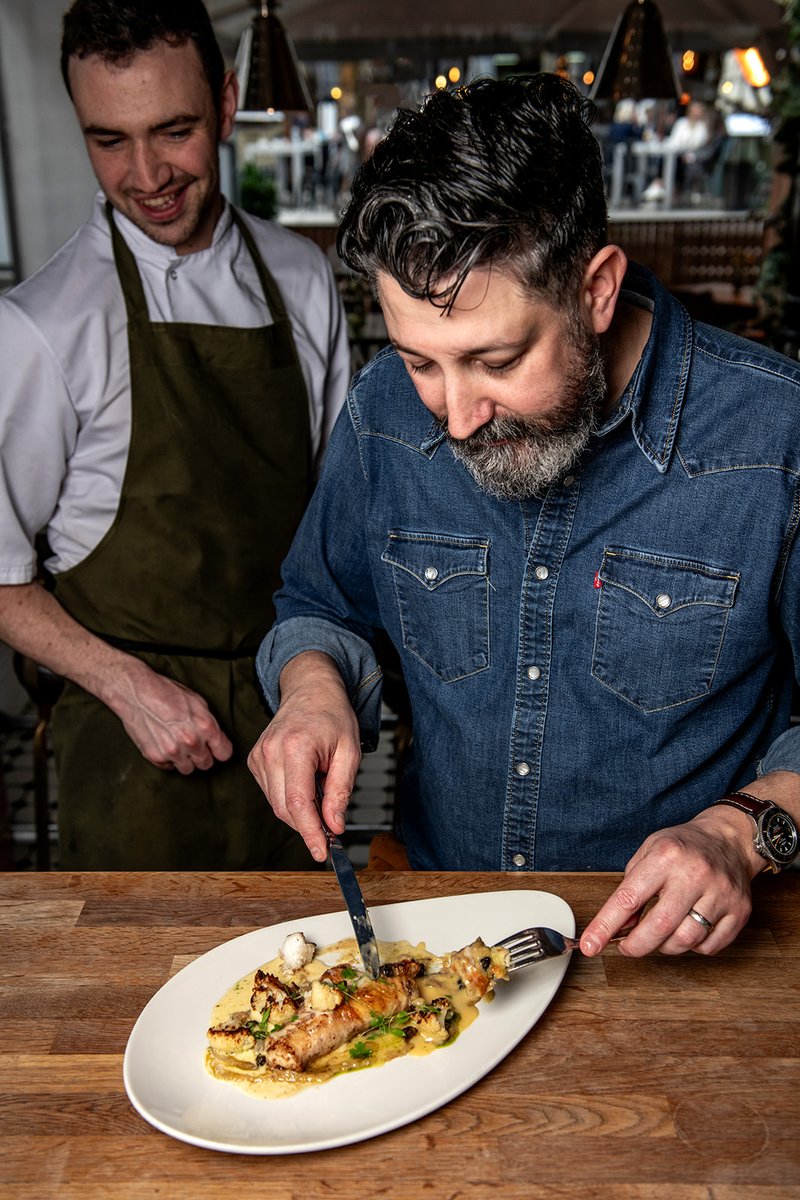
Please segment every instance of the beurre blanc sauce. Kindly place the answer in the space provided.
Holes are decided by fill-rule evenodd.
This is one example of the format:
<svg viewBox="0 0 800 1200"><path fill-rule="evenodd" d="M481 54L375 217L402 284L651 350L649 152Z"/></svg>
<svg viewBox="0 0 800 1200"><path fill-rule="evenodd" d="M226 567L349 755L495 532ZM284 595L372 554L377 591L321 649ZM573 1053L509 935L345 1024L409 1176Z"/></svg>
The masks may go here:
<svg viewBox="0 0 800 1200"><path fill-rule="evenodd" d="M212 1076L235 1084L253 1096L266 1099L286 1098L345 1073L373 1068L405 1055L423 1056L453 1044L455 1038L478 1017L477 1002L470 1002L454 974L427 974L415 981L424 1004L446 995L458 1017L453 1035L443 1044L431 1043L416 1034L407 1040L389 1033L381 1033L366 1039L364 1034L357 1035L345 1044L314 1060L304 1072L250 1065L206 1050L205 1066ZM261 970L274 975L284 982L306 988L332 965L360 962L355 938L347 938L323 948L319 948L311 962L296 971L289 971L280 955L261 965ZM253 986L254 968L235 983L213 1007L210 1023L212 1027L223 1024L236 1014L248 1009ZM391 962L411 957L428 965L441 957L430 952L423 942L413 945L407 941L385 942L378 943L381 962ZM368 1058L354 1057L350 1052L355 1043L367 1041L371 1053ZM494 994L490 989L482 999L489 1002Z"/></svg>

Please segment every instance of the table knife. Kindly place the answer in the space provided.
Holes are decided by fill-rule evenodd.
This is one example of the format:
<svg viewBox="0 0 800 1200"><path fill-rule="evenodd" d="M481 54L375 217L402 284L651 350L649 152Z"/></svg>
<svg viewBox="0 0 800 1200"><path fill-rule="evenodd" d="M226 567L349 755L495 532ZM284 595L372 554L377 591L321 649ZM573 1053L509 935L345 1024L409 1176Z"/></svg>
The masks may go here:
<svg viewBox="0 0 800 1200"><path fill-rule="evenodd" d="M380 973L380 961L377 943L372 925L353 866L343 847L339 837L328 828L321 816L323 789L318 777L316 787L317 802L323 827L328 843L330 859L342 893L354 931L365 972L371 979L377 979Z"/></svg>

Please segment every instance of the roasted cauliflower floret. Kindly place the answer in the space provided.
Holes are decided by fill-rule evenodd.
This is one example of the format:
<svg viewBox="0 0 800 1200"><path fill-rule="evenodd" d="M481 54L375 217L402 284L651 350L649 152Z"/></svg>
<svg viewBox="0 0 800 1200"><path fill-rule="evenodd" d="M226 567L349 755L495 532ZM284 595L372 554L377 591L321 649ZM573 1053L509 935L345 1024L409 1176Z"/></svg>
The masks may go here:
<svg viewBox="0 0 800 1200"><path fill-rule="evenodd" d="M250 1001L252 1018L258 1021L268 1009L272 1024L283 1024L295 1017L300 1005L283 983L274 976L258 969L254 977L254 987Z"/></svg>
<svg viewBox="0 0 800 1200"><path fill-rule="evenodd" d="M247 1057L254 1061L255 1047L255 1039L250 1030L232 1021L216 1027L209 1028L207 1034L210 1047L217 1054L240 1058Z"/></svg>
<svg viewBox="0 0 800 1200"><path fill-rule="evenodd" d="M451 1038L453 1022L457 1019L457 1015L450 1001L445 997L440 997L425 1006L411 1009L409 1024L425 1041L435 1045L442 1045Z"/></svg>
<svg viewBox="0 0 800 1200"><path fill-rule="evenodd" d="M288 970L293 972L301 969L313 960L316 948L315 944L306 940L302 932L295 932L288 935L284 941L280 953L282 959Z"/></svg>
<svg viewBox="0 0 800 1200"><path fill-rule="evenodd" d="M308 1007L318 1012L331 1011L340 1005L345 998L342 991L328 982L318 980L313 982L307 998Z"/></svg>

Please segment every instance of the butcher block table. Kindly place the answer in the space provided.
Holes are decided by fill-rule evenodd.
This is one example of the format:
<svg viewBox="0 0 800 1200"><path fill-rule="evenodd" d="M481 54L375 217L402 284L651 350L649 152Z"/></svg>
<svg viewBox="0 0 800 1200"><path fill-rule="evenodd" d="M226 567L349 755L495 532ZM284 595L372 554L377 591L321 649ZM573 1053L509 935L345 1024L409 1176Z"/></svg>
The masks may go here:
<svg viewBox="0 0 800 1200"><path fill-rule="evenodd" d="M195 957L252 929L341 909L335 878L320 874L0 874L0 1197L4 1200L282 1200L357 1197L361 1200L521 1200L574 1197L595 1200L775 1200L800 1195L800 872L758 881L752 921L732 948L716 957L626 959L613 948L594 961L574 954L554 1000L526 1038L497 1068L449 1104L391 1133L335 1149L291 1155L248 1155L215 1152L172 1139L145 1122L127 1101L121 1066L128 1036L142 1008L170 977ZM509 889L539 889L563 896L583 926L619 878L605 874L368 873L360 874L368 905Z"/></svg>

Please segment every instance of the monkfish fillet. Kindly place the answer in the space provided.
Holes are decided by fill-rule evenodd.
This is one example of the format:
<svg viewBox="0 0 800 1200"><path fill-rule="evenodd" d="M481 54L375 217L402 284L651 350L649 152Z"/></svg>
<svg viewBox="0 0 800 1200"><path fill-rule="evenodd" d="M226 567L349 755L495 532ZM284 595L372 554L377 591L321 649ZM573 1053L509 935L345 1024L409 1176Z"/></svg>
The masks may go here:
<svg viewBox="0 0 800 1200"><path fill-rule="evenodd" d="M344 1044L353 1037L368 1030L376 1017L391 1017L407 1009L419 996L412 977L400 975L390 978L381 978L359 987L352 997L344 997L334 1010L311 1012L274 1034L264 1046L264 1055L268 1066L301 1072L315 1059Z"/></svg>

